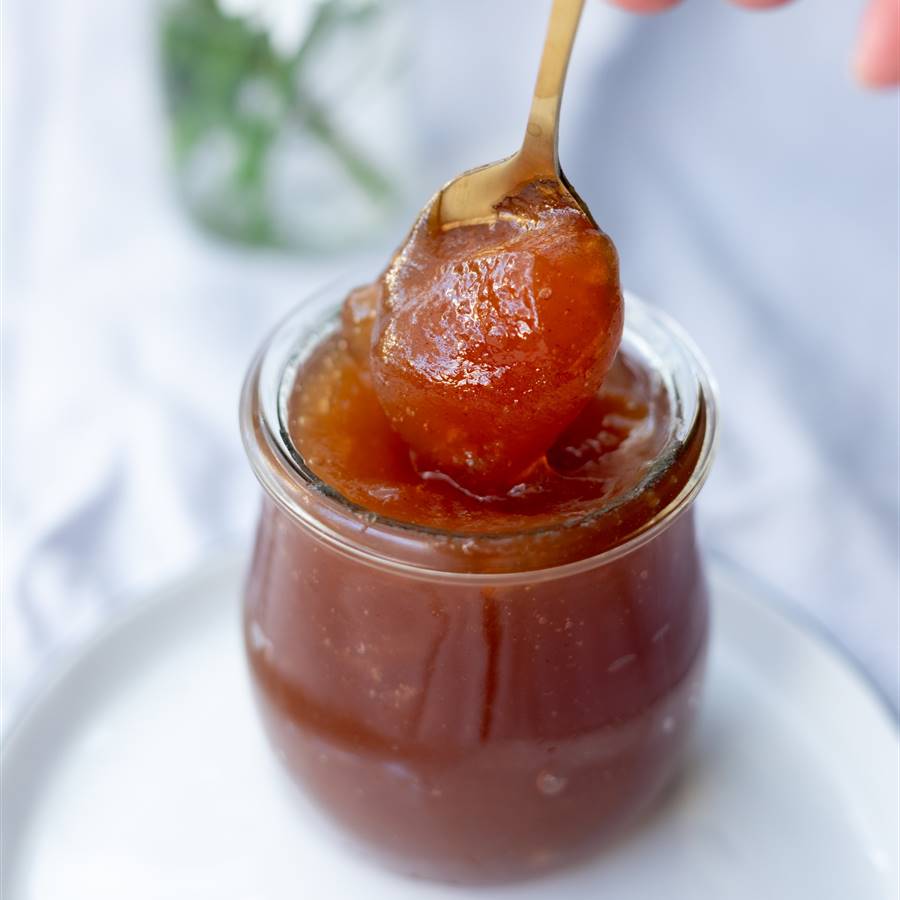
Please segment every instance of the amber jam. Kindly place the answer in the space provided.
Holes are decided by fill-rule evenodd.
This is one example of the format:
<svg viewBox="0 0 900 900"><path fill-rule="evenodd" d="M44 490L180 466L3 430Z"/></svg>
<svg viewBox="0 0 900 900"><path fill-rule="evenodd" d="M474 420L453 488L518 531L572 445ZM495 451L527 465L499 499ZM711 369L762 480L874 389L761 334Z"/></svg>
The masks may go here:
<svg viewBox="0 0 900 900"><path fill-rule="evenodd" d="M454 881L489 881L524 877L584 856L644 810L676 770L696 711L708 626L707 599L690 506L708 471L715 430L714 400L703 364L677 328L633 298L626 299L624 339L612 369L591 403L517 483L498 495L479 496L439 473L417 470L405 445L388 425L366 372L358 367L339 329L336 311L346 292L340 288L310 299L277 331L250 369L241 406L245 446L266 494L245 601L245 638L257 698L268 734L282 760L306 793L351 834L402 872Z"/></svg>
<svg viewBox="0 0 900 900"><path fill-rule="evenodd" d="M620 344L624 312L614 244L556 182L535 181L525 183L496 207L498 220L445 230L435 222L436 196L424 210L381 278L351 296L343 323L351 351L371 377L374 391L391 424L410 449L420 470L439 470L478 494L514 486L569 426L603 382Z"/></svg>

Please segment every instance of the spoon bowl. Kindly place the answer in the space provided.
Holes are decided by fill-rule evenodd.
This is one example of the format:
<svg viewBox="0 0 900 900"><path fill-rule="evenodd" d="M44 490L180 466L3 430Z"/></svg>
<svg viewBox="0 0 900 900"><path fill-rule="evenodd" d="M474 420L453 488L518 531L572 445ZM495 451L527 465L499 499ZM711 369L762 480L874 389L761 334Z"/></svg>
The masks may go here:
<svg viewBox="0 0 900 900"><path fill-rule="evenodd" d="M593 217L563 175L558 161L558 122L564 84L574 41L585 0L553 0L544 47L524 138L520 150L506 159L470 170L445 185L435 204L435 214L441 229L446 230L466 225L491 223L499 217L497 206L523 184L535 180L554 181L570 197L593 222Z"/></svg>

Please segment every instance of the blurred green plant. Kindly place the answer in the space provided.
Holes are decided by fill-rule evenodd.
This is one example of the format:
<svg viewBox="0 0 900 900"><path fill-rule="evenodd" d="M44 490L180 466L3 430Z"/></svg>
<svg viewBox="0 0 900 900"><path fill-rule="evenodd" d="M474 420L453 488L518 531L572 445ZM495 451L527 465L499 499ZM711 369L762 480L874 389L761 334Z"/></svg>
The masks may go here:
<svg viewBox="0 0 900 900"><path fill-rule="evenodd" d="M225 13L216 0L175 0L164 5L161 22L161 49L166 103L170 121L172 149L180 190L190 211L209 229L230 238L254 245L295 246L316 242L313 236L289 234L273 214L269 171L275 146L289 129L316 143L340 164L347 179L375 206L389 208L399 200L397 186L352 138L336 125L331 110L304 87L303 73L312 54L339 31L353 30L360 46L365 46L370 29L391 3L377 0L304 0L313 5L305 30L289 53L277 48L272 34L259 19ZM227 158L227 165L210 163L210 148L218 146ZM203 166L221 171L204 187Z"/></svg>

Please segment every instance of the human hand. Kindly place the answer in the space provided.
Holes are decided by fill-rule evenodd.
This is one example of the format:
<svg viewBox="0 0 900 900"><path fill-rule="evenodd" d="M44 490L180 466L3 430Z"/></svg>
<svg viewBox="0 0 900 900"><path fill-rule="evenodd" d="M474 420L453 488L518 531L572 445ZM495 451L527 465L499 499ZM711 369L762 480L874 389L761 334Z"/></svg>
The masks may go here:
<svg viewBox="0 0 900 900"><path fill-rule="evenodd" d="M885 87L900 84L900 2L896 0L870 0L862 21L854 56L854 68L857 78L865 85L871 87ZM681 0L611 0L618 5L635 12L645 13L658 12L676 5ZM740 5L748 8L761 9L783 5L790 0L734 0Z"/></svg>

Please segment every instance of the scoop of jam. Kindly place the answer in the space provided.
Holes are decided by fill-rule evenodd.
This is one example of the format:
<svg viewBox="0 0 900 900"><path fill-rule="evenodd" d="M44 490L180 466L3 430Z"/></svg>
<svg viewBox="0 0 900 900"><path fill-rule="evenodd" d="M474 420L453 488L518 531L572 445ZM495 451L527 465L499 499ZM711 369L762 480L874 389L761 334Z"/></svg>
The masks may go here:
<svg viewBox="0 0 900 900"><path fill-rule="evenodd" d="M611 365L622 335L623 311L615 247L578 206L552 182L529 183L498 207L498 221L442 231L435 223L433 203L423 213L378 285L352 293L344 310L345 329L351 348L358 358L368 352L373 387L392 428L409 447L416 470L423 475L438 473L483 496L501 493L520 482L593 397Z"/></svg>

